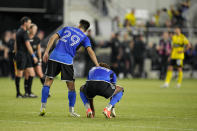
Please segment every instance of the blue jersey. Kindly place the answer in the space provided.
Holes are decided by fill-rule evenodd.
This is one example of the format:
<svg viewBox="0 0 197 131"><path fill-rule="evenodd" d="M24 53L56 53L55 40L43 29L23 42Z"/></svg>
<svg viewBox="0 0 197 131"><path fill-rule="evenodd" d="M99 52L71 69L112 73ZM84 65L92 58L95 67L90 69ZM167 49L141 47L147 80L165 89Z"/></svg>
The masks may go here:
<svg viewBox="0 0 197 131"><path fill-rule="evenodd" d="M58 31L57 34L58 34L60 38L56 46L52 52L49 58L50 60L59 62L65 64L69 64L67 65L73 64L73 58L75 55L77 50L80 46L84 46L86 48L90 46L91 47L90 41L88 37L78 28L72 27L64 27L64 28Z"/></svg>
<svg viewBox="0 0 197 131"><path fill-rule="evenodd" d="M116 84L116 75L112 70L102 67L93 67L89 72L88 77L88 81L104 81L109 83Z"/></svg>

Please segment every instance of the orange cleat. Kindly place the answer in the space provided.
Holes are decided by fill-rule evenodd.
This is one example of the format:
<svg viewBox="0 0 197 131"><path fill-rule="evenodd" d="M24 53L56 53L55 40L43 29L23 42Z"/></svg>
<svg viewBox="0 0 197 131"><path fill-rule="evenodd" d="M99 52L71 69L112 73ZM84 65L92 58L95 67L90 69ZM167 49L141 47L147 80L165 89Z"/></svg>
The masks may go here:
<svg viewBox="0 0 197 131"><path fill-rule="evenodd" d="M111 119L111 111L110 111L106 108L105 107L103 113L106 117L107 118Z"/></svg>
<svg viewBox="0 0 197 131"><path fill-rule="evenodd" d="M88 108L86 114L87 114L87 118L93 118L93 114L91 108Z"/></svg>

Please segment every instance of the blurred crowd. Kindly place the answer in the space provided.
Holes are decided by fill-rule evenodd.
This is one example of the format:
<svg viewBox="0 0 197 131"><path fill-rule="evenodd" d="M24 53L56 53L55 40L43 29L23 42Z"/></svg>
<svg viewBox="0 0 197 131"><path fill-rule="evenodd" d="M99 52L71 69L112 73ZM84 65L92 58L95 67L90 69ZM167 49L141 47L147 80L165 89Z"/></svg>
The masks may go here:
<svg viewBox="0 0 197 131"><path fill-rule="evenodd" d="M113 28L118 28L120 29L124 27L124 28L128 28L137 26L150 27L164 27L169 28L178 26L183 27L185 27L187 19L186 18L186 13L187 11L190 7L190 0L186 0L184 1L179 3L166 8L166 7L159 9L151 16L150 15L150 19L143 24L141 23L137 23L137 19L135 15L135 11L134 7L129 13L125 14L125 17L123 22L122 23L119 16L114 17L112 21L113 23ZM115 31L118 29L112 29Z"/></svg>
<svg viewBox="0 0 197 131"><path fill-rule="evenodd" d="M166 75L168 63L169 63L169 55L170 57L172 47L171 46L171 38L173 34L173 33L169 32L165 32L164 31L160 37L160 40L156 43L146 43L144 39L144 35L140 34L141 35L133 35L128 32L124 32L112 33L111 37L109 41L102 41L96 42L89 33L89 37L91 37L91 40L94 46L94 50L101 48L107 48L107 47L111 49L110 58L110 63L111 67L119 77L120 78L131 78L129 77L138 78L145 78L147 77L147 73L148 72L144 71L146 65L145 64L145 60L148 59L151 61L151 70L157 70L160 72L159 75L159 79L164 79ZM195 45L191 43L192 47L186 52L185 53L184 66L185 64L184 70L197 70L197 44L195 44ZM91 61L87 58L86 63L89 62ZM87 69L87 65L91 65L90 64L85 64Z"/></svg>

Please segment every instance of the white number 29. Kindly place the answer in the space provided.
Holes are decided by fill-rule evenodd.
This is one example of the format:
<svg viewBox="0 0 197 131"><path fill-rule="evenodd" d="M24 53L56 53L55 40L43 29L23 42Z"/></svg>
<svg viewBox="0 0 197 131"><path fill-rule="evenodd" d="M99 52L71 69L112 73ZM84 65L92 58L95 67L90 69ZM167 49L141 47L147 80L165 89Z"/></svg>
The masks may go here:
<svg viewBox="0 0 197 131"><path fill-rule="evenodd" d="M63 32L65 33L63 34L65 34L60 40L66 43L67 42L67 38L69 38L71 36L71 43L72 42L70 45L70 46L74 46L76 44L80 41L80 38L76 35L72 35L72 37L71 34L71 32L67 30Z"/></svg>

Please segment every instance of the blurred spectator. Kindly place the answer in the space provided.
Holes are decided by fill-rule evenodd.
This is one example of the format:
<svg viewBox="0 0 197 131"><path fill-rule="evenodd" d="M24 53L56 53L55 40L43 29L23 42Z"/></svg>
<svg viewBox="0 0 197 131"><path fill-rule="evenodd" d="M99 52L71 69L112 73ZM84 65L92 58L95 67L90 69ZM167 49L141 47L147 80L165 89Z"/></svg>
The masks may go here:
<svg viewBox="0 0 197 131"><path fill-rule="evenodd" d="M168 64L168 59L170 55L171 51L171 43L168 32L164 32L162 37L159 42L158 50L160 57L160 79L164 80L163 79L165 78Z"/></svg>
<svg viewBox="0 0 197 131"><path fill-rule="evenodd" d="M158 27L160 23L159 24L160 18L160 10L157 10L156 14L154 16L155 26L157 26Z"/></svg>
<svg viewBox="0 0 197 131"><path fill-rule="evenodd" d="M173 17L174 9L173 5L171 5L169 10L167 12L170 20L172 21Z"/></svg>
<svg viewBox="0 0 197 131"><path fill-rule="evenodd" d="M167 9L165 8L163 8L160 14L159 21L159 25L163 27L166 27L166 23L170 21L169 14L168 16Z"/></svg>
<svg viewBox="0 0 197 131"><path fill-rule="evenodd" d="M146 56L151 59L152 63L152 70L155 70L159 69L160 64L159 63L159 57L156 44L150 43L149 42L147 49L146 54L147 52Z"/></svg>
<svg viewBox="0 0 197 131"><path fill-rule="evenodd" d="M127 32L126 32L123 37L122 47L123 49L123 54L124 58L123 56L124 62L124 76L127 77L131 77L132 69L131 71L132 67L132 60L131 62L132 58L131 50L132 46L132 42L129 38L129 36Z"/></svg>
<svg viewBox="0 0 197 131"><path fill-rule="evenodd" d="M133 51L132 49L134 59L133 72L133 73L132 73L134 77L142 77L143 71L144 61L145 55L144 57L145 51L145 44L143 40L143 36L141 35L139 35L134 42ZM138 73L136 74L134 73L135 71L135 69L137 65L139 66Z"/></svg>
<svg viewBox="0 0 197 131"><path fill-rule="evenodd" d="M114 32L118 32L119 30L119 28L120 30L123 26L120 20L119 16L115 16L112 20L112 31Z"/></svg>
<svg viewBox="0 0 197 131"><path fill-rule="evenodd" d="M9 70L8 66L9 64L9 60L8 62L9 58L8 56L9 50L8 45L11 38L11 31L6 31L3 36L2 42L0 46L0 61L1 65L0 63L1 74L4 78L5 77L9 75Z"/></svg>
<svg viewBox="0 0 197 131"><path fill-rule="evenodd" d="M191 47L185 54L185 58L184 62L185 64L189 64L192 70L192 73L195 68L195 65L197 53L197 50L195 50L195 46L192 44L191 43Z"/></svg>
<svg viewBox="0 0 197 131"><path fill-rule="evenodd" d="M123 53L122 49L121 48L119 37L119 33L112 33L110 41L105 42L104 45L102 45L103 48L108 47L112 48L111 49L110 60L112 70L113 70L118 76L120 72L123 72L119 65L120 65L119 61L121 60Z"/></svg>
<svg viewBox="0 0 197 131"><path fill-rule="evenodd" d="M87 77L90 69L94 66L94 64L91 60L89 56L87 50L85 53L85 66L84 77ZM93 50L95 51L96 43L93 37L92 36L92 32L93 31L89 30L87 31L87 35L90 40L91 45Z"/></svg>
<svg viewBox="0 0 197 131"><path fill-rule="evenodd" d="M9 48L9 64L11 76L11 77L14 81L15 75L15 71L14 64L13 60L14 61L15 54L14 50L14 46L16 41L16 30L13 30L12 33L11 38L9 42L7 47Z"/></svg>
<svg viewBox="0 0 197 131"><path fill-rule="evenodd" d="M37 37L42 41L44 38L44 34L45 36L44 31L40 30L39 30L37 34Z"/></svg>
<svg viewBox="0 0 197 131"><path fill-rule="evenodd" d="M132 9L131 12L126 14L125 17L125 22L123 23L125 23L129 22L130 26L136 26L136 20L135 13L135 9ZM126 23L125 25L127 25Z"/></svg>

